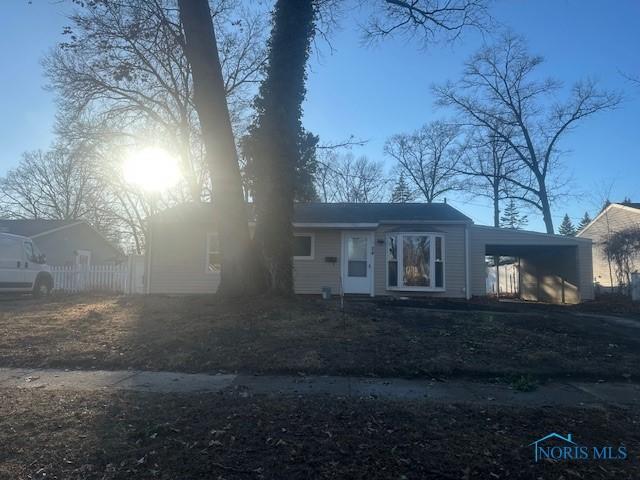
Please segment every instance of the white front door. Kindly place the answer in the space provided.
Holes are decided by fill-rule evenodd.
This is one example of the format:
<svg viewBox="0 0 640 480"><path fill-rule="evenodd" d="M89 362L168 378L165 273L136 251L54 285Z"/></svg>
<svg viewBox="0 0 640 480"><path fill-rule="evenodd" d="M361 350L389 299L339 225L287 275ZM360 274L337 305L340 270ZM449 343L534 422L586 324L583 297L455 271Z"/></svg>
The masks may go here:
<svg viewBox="0 0 640 480"><path fill-rule="evenodd" d="M342 241L342 274L343 292L348 293L373 294L373 268L374 234L371 232L343 232Z"/></svg>

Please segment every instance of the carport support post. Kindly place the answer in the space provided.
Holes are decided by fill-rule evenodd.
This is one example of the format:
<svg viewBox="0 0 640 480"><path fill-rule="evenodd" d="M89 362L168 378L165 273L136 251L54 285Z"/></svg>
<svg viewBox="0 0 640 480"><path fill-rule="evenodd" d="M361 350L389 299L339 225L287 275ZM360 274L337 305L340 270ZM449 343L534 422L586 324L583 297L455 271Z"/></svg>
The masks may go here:
<svg viewBox="0 0 640 480"><path fill-rule="evenodd" d="M518 256L518 260L517 277L518 275L517 282L517 295L520 300L521 298L521 258L522 257Z"/></svg>
<svg viewBox="0 0 640 480"><path fill-rule="evenodd" d="M500 277L499 266L500 256L498 256L500 255L494 256L494 263L496 266L496 299L498 299L499 301L500 295L499 297L500 289Z"/></svg>

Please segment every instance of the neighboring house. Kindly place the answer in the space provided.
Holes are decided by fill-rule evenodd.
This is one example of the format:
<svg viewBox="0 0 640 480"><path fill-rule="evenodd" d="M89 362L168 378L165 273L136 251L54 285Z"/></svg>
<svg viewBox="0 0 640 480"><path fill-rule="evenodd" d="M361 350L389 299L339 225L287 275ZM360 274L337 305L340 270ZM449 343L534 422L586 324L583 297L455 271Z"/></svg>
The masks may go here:
<svg viewBox="0 0 640 480"><path fill-rule="evenodd" d="M587 226L577 233L577 237L589 239L593 240L593 267L594 283L604 287L614 287L618 285L614 263L609 261L604 250L604 245L611 234L632 226L640 227L640 203L613 203L608 206L591 222ZM640 272L640 264L635 266Z"/></svg>
<svg viewBox="0 0 640 480"><path fill-rule="evenodd" d="M45 254L49 265L56 266L70 266L75 265L86 267L93 265L104 265L120 263L124 258L123 253L86 222L81 220L0 220L0 232L30 237L39 250Z"/></svg>
<svg viewBox="0 0 640 480"><path fill-rule="evenodd" d="M365 204L299 203L294 206L294 290L301 294L320 294L327 286L334 293L401 296L416 295L453 298L467 298L486 295L486 256L499 255L517 257L520 266L519 289L522 299L572 303L593 298L591 259L591 240L474 225L471 219L447 204ZM160 213L151 219L147 258L147 293L214 293L220 281L218 236L211 204L183 204Z"/></svg>

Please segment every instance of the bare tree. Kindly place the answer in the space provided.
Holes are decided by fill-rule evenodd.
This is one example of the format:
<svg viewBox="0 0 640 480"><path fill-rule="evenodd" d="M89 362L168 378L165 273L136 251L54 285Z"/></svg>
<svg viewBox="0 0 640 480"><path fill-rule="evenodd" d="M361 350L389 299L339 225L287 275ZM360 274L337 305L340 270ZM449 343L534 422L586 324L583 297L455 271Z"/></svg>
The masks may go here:
<svg viewBox="0 0 640 480"><path fill-rule="evenodd" d="M472 28L483 31L491 22L487 7L488 0L384 0L375 2L374 10L365 29L366 37L371 40L396 34L406 35L410 37L418 37L425 46L443 36L445 41L451 41L459 38L465 30Z"/></svg>
<svg viewBox="0 0 640 480"><path fill-rule="evenodd" d="M5 177L0 180L0 208L3 215L14 218L53 219L73 220L85 217L91 210L99 194L101 187L91 166L91 159L86 158L81 151L70 151L60 147L47 151L38 150L24 153L22 159L16 168L9 170Z"/></svg>
<svg viewBox="0 0 640 480"><path fill-rule="evenodd" d="M510 178L522 183L518 161L509 145L487 129L482 129L470 135L458 169L459 173L468 178L465 182L465 192L485 197L491 200L493 207L494 226L499 227L501 223L500 214L500 202L512 196L514 188L510 183Z"/></svg>
<svg viewBox="0 0 640 480"><path fill-rule="evenodd" d="M554 230L550 204L558 190L551 188L559 165L559 142L579 121L598 112L616 107L621 99L619 95L598 89L593 81L578 82L572 88L570 98L564 102L556 102L553 97L561 87L560 83L552 79L540 80L535 79L536 68L542 63L542 57L530 55L522 38L507 33L497 44L482 49L468 60L462 79L455 84L450 82L435 89L439 104L455 108L464 120L471 125L488 129L499 139L511 147L521 163L530 173L532 182L514 182L525 194L520 199L530 204L542 213L547 232L552 234Z"/></svg>
<svg viewBox="0 0 640 480"><path fill-rule="evenodd" d="M389 181L384 173L382 163L369 160L366 156L355 157L352 153L341 154L334 151L329 151L318 163L316 174L316 188L321 200L325 202L370 203L383 201L387 196Z"/></svg>
<svg viewBox="0 0 640 480"><path fill-rule="evenodd" d="M460 127L443 121L434 121L409 134L398 134L391 137L384 146L384 152L396 161L401 170L407 177L424 198L427 203L431 203L446 193L459 188L458 166L464 152L464 148L456 142L461 133Z"/></svg>
<svg viewBox="0 0 640 480"><path fill-rule="evenodd" d="M631 273L637 268L637 264L640 260L640 226L631 226L616 232L609 236L603 244L604 250L608 258L611 258L615 265L616 275L619 287L622 291L626 286L627 294L630 294L631 280Z"/></svg>
<svg viewBox="0 0 640 480"><path fill-rule="evenodd" d="M628 74L626 73L622 73L622 76L627 80L633 85L636 87L640 87L640 74L636 75Z"/></svg>
<svg viewBox="0 0 640 480"><path fill-rule="evenodd" d="M127 136L143 130L154 130L181 160L181 168L192 199L199 201L209 182L208 173L204 160L199 121L194 108L192 77L183 48L184 41L175 0L128 0L124 2L85 2L70 18L71 26L66 29L67 41L63 43L45 59L44 64L51 88L57 93L61 112L59 127L61 133L87 136L105 130L116 136ZM235 6L227 0L213 1L212 16L220 33L221 68L224 76L224 88L229 102L235 127L240 130L247 119L252 94L265 58L264 43L264 21L258 12ZM84 130L75 126L87 117L100 126L99 130Z"/></svg>
<svg viewBox="0 0 640 480"><path fill-rule="evenodd" d="M122 169L123 148L112 144L100 145L108 154L90 145L74 146L60 140L51 150L26 152L17 167L7 172L6 176L0 179L0 215L7 218L85 220L113 242L122 246L124 250L131 250L143 254L147 233L147 219L155 213L184 199L176 197L183 189L161 193L149 193L125 181Z"/></svg>

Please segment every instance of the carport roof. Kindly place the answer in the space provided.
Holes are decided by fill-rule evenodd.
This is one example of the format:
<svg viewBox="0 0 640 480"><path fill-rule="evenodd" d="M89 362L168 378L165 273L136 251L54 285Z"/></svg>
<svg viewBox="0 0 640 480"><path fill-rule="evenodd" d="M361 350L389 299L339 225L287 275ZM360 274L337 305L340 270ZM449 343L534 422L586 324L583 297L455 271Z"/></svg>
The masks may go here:
<svg viewBox="0 0 640 480"><path fill-rule="evenodd" d="M516 245L512 244L508 245L504 245L492 243L485 246L485 255L490 256L502 256L513 257L536 254L540 254L563 251L567 252L577 248L577 244L559 245L534 245L520 244Z"/></svg>

